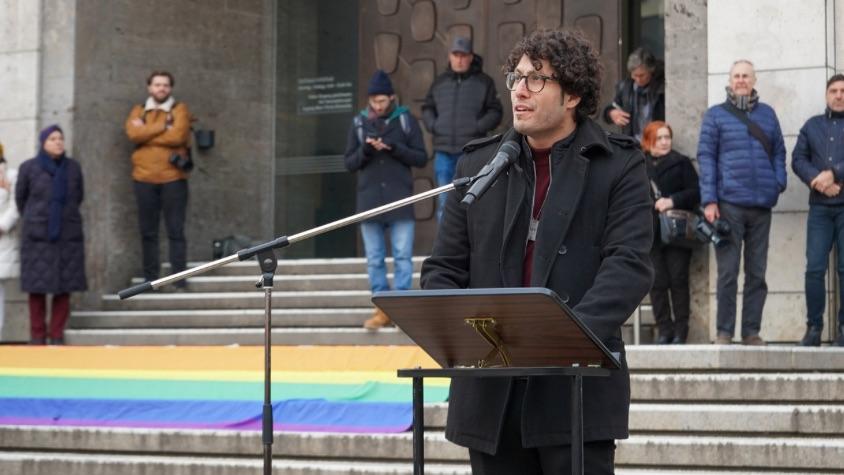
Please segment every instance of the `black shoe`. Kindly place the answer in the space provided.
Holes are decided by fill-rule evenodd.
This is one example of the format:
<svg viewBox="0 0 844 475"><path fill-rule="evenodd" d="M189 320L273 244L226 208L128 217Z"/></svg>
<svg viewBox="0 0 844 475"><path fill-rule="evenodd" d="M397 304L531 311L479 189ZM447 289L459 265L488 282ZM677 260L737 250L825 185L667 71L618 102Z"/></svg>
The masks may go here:
<svg viewBox="0 0 844 475"><path fill-rule="evenodd" d="M63 338L52 338L51 340L50 338L48 345L55 346L62 346L65 344Z"/></svg>
<svg viewBox="0 0 844 475"><path fill-rule="evenodd" d="M844 325L840 326L839 325L839 330L838 335L835 341L834 340L834 345L840 347L844 347Z"/></svg>
<svg viewBox="0 0 844 475"><path fill-rule="evenodd" d="M811 346L819 347L821 343L822 327L818 326L808 326L806 332L804 336L800 342L800 346L808 347Z"/></svg>
<svg viewBox="0 0 844 475"><path fill-rule="evenodd" d="M46 339L44 338L34 338L29 341L29 345L38 346L42 346L46 344Z"/></svg>
<svg viewBox="0 0 844 475"><path fill-rule="evenodd" d="M673 336L669 335L660 335L657 339L656 344L662 345L666 345L671 343L673 339Z"/></svg>
<svg viewBox="0 0 844 475"><path fill-rule="evenodd" d="M679 335L677 335L672 339L671 344L685 344L686 342L686 338Z"/></svg>

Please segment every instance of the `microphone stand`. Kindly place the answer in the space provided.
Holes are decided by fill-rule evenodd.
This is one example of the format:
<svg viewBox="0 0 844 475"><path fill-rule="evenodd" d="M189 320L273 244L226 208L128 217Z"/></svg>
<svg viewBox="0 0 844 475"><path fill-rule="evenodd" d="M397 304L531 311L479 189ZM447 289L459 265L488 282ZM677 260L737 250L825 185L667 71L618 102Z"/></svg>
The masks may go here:
<svg viewBox="0 0 844 475"><path fill-rule="evenodd" d="M271 343L272 293L274 273L277 267L277 259L274 251L317 236L388 212L438 195L453 190L468 187L489 174L486 172L475 176L460 178L447 185L436 188L366 211L290 236L282 236L266 242L240 251L235 254L210 262L152 281L142 283L119 291L118 295L121 300L183 280L189 277L199 275L234 262L247 260L256 255L261 272L261 278L255 286L263 289L265 298L264 341L264 398L262 415L263 475L271 475L272 468L273 420L271 397Z"/></svg>

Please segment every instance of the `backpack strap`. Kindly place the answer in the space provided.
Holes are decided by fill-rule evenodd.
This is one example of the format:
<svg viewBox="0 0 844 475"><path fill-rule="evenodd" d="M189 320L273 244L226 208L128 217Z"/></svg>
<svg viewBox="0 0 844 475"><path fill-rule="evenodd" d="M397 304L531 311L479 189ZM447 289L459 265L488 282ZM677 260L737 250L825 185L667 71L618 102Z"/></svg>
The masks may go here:
<svg viewBox="0 0 844 475"><path fill-rule="evenodd" d="M353 118L353 123L355 127L357 137L359 144L364 144L364 139L363 120L359 114Z"/></svg>
<svg viewBox="0 0 844 475"><path fill-rule="evenodd" d="M404 112L400 114L399 118L401 127L405 135L408 135L410 131L410 127L408 118L407 117L408 112Z"/></svg>

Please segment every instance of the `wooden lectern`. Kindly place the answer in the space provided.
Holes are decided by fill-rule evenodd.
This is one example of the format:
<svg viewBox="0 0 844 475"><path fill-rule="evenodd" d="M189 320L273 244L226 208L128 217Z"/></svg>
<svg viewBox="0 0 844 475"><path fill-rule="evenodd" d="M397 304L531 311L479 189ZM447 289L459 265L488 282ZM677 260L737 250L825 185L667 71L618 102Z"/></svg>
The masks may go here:
<svg viewBox="0 0 844 475"><path fill-rule="evenodd" d="M572 474L583 475L582 404L582 377L608 376L611 370L620 368L618 356L611 353L560 299L553 291L545 288L494 288L417 291L389 291L376 293L372 299L408 336L440 365L443 369L400 369L397 376L413 378L413 445L414 475L423 475L424 468L423 378L556 376L572 378L571 416Z"/></svg>

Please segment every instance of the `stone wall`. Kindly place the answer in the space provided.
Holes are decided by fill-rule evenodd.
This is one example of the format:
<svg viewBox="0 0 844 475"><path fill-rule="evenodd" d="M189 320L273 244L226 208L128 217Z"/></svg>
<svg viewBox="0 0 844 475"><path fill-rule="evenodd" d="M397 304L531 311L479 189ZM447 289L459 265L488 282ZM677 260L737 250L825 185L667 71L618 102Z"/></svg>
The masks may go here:
<svg viewBox="0 0 844 475"><path fill-rule="evenodd" d="M729 68L737 58L749 59L755 64L758 81L756 85L761 100L771 105L777 112L783 131L787 150L788 188L781 196L773 214L767 273L769 292L763 318L762 337L770 341L798 341L805 328L805 304L803 282L805 263L805 224L808 205L808 188L791 172L791 155L800 127L810 116L823 112L825 105L825 81L835 71L841 55L844 26L841 0L807 0L799 2L784 0L752 0L737 2L730 0L708 0L708 33L707 54L708 104L713 105L724 101ZM715 335L715 308L716 266L712 252L709 265L710 333ZM741 298L740 294L736 328L740 328ZM739 276L739 293L742 286L743 276Z"/></svg>
<svg viewBox="0 0 844 475"><path fill-rule="evenodd" d="M82 163L86 181L85 217L90 291L85 297L85 307L97 306L99 294L126 287L131 276L140 275L141 261L136 209L130 176L130 156L132 148L122 129L131 106L146 100L146 76L154 69L169 70L175 77L174 98L186 102L198 120L197 126L216 131L216 147L195 157L199 167L191 176L187 224L188 260L210 260L212 238L238 233L265 239L271 237L273 208L272 169L274 50L274 3L270 0L233 0L116 2L109 0L89 0L78 3L76 14L74 122L75 154ZM166 262L166 236L162 225L162 262Z"/></svg>

